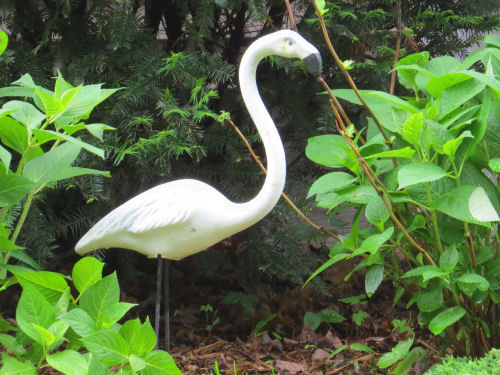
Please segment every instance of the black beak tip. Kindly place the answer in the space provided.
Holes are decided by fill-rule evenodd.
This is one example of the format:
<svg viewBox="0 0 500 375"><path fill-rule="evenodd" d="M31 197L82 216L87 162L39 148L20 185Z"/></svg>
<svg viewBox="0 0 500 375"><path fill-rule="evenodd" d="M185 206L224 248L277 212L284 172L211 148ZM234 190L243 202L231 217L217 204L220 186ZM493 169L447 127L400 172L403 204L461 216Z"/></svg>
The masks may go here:
<svg viewBox="0 0 500 375"><path fill-rule="evenodd" d="M313 53L307 56L304 60L305 63L311 73L318 77L320 76L322 69L322 62L321 55L317 52L318 53Z"/></svg>

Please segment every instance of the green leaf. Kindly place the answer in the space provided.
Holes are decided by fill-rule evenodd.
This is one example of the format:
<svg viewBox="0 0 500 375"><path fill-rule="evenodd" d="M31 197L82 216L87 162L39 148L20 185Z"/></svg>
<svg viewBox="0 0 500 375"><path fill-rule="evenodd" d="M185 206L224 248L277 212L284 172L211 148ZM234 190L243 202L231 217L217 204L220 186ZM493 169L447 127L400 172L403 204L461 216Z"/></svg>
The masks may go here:
<svg viewBox="0 0 500 375"><path fill-rule="evenodd" d="M421 357L425 358L426 354L424 349L420 347L412 349L408 354L391 372L391 374L396 375L406 375L411 369L416 361Z"/></svg>
<svg viewBox="0 0 500 375"><path fill-rule="evenodd" d="M130 364L134 372L138 372L142 370L146 367L146 362L142 358L135 356L137 355L132 354L129 359Z"/></svg>
<svg viewBox="0 0 500 375"><path fill-rule="evenodd" d="M35 272L14 272L17 279L23 288L32 287L42 294L50 303L55 303L60 297L69 287L65 279L61 274L47 271L37 271Z"/></svg>
<svg viewBox="0 0 500 375"><path fill-rule="evenodd" d="M352 343L349 347L349 349L353 351L366 352L375 353L375 351L369 347L365 345L358 343Z"/></svg>
<svg viewBox="0 0 500 375"><path fill-rule="evenodd" d="M346 253L344 254L338 254L329 259L322 265L316 269L313 273L306 281L303 286L307 285L310 281L320 273L334 264L338 262L343 259L345 259L350 255Z"/></svg>
<svg viewBox="0 0 500 375"><path fill-rule="evenodd" d="M3 165L4 169L4 173L2 174L6 174L8 173L10 168L10 164L12 157L11 153L6 149L2 146L0 144L0 160Z"/></svg>
<svg viewBox="0 0 500 375"><path fill-rule="evenodd" d="M474 219L470 211L469 204L470 198L477 187L465 185L463 185L441 196L439 199L429 203L430 206L450 216L462 221L490 227L488 223L479 221Z"/></svg>
<svg viewBox="0 0 500 375"><path fill-rule="evenodd" d="M308 143L306 147L306 156L312 161L316 163L330 167L346 167L355 172L359 169L357 160L354 153L343 137L338 135L322 135L314 137L308 139Z"/></svg>
<svg viewBox="0 0 500 375"><path fill-rule="evenodd" d="M1 56L7 47L8 41L8 34L1 30L0 31L0 54Z"/></svg>
<svg viewBox="0 0 500 375"><path fill-rule="evenodd" d="M69 375L88 375L88 364L84 357L79 352L71 350L65 350L52 354L47 354L46 357L47 363L56 370L64 374Z"/></svg>
<svg viewBox="0 0 500 375"><path fill-rule="evenodd" d="M483 187L478 187L471 193L468 204L471 215L474 219L483 222L495 221L499 221L500 219L497 212L491 202Z"/></svg>
<svg viewBox="0 0 500 375"><path fill-rule="evenodd" d="M83 141L77 138L65 134L50 130L35 129L33 132L39 140L42 143L46 142L50 140L63 140L73 144L90 152L98 156L103 159L105 155L103 150L97 147Z"/></svg>
<svg viewBox="0 0 500 375"><path fill-rule="evenodd" d="M337 190L353 184L357 179L353 176L344 172L333 172L325 175L321 177L313 183L309 191L307 198L308 198L314 195L328 192Z"/></svg>
<svg viewBox="0 0 500 375"><path fill-rule="evenodd" d="M392 365L398 361L402 358L408 353L410 349L413 344L413 338L400 342L393 348L392 348L391 352L385 354L378 360L377 365L381 368L386 368Z"/></svg>
<svg viewBox="0 0 500 375"><path fill-rule="evenodd" d="M170 355L166 352L157 350L145 354L143 358L146 362L146 366L142 372L142 375L182 375L182 373L176 365L174 361Z"/></svg>
<svg viewBox="0 0 500 375"><path fill-rule="evenodd" d="M21 330L38 343L42 344L43 342L41 335L34 326L35 325L48 329L55 320L55 311L49 302L44 298L42 294L33 287L30 286L23 289L16 311L16 320Z"/></svg>
<svg viewBox="0 0 500 375"><path fill-rule="evenodd" d="M382 200L381 196L374 196L368 203L365 210L365 214L367 221L376 226L381 226L389 219L390 215Z"/></svg>
<svg viewBox="0 0 500 375"><path fill-rule="evenodd" d="M80 303L80 307L90 315L98 325L101 325L105 310L109 306L119 302L119 295L120 291L116 273L114 273L105 277L101 280L90 286L81 294Z"/></svg>
<svg viewBox="0 0 500 375"><path fill-rule="evenodd" d="M321 310L318 314L321 320L322 321L330 323L336 323L341 322L346 320L346 318L337 312L333 310L326 308Z"/></svg>
<svg viewBox="0 0 500 375"><path fill-rule="evenodd" d="M70 142L67 142L60 145L41 156L38 157L25 164L23 171L23 176L28 178L35 183L39 185L46 183L57 181L61 172L70 166L77 157L80 151L80 147Z"/></svg>
<svg viewBox="0 0 500 375"><path fill-rule="evenodd" d="M429 328L432 333L436 335L440 334L443 331L448 327L456 322L462 318L466 314L466 310L459 306L455 306L447 309L440 313L431 320L429 324Z"/></svg>
<svg viewBox="0 0 500 375"><path fill-rule="evenodd" d="M16 250L11 252L11 257L20 261L32 267L35 271L40 271L41 269L40 265L22 250ZM14 245L13 249L14 248L16 248L21 249L21 248L13 243L14 242L8 241L10 246ZM5 242L0 237L0 245L3 249L4 248Z"/></svg>
<svg viewBox="0 0 500 375"><path fill-rule="evenodd" d="M363 310L359 310L358 312L352 314L352 317L351 315L352 320L357 326L361 326L361 325L365 319L370 317L370 315Z"/></svg>
<svg viewBox="0 0 500 375"><path fill-rule="evenodd" d="M105 307L103 313L102 324L104 328L110 328L116 323L133 307L137 305L137 304L128 303L124 302L119 302Z"/></svg>
<svg viewBox="0 0 500 375"><path fill-rule="evenodd" d="M64 180L70 178L72 178L84 175L100 175L105 177L109 177L111 176L109 171L104 171L93 169L77 167L68 167L60 173L57 177L57 181Z"/></svg>
<svg viewBox="0 0 500 375"><path fill-rule="evenodd" d="M446 141L443 146L443 153L449 156L451 160L455 160L455 154L459 146L461 145L464 138L474 138L471 132L467 130L468 131L462 132L458 138L457 138Z"/></svg>
<svg viewBox="0 0 500 375"><path fill-rule="evenodd" d="M36 375L36 370L34 366L31 362L27 361L22 362L10 356L5 352L1 354L3 365L1 369L1 375Z"/></svg>
<svg viewBox="0 0 500 375"><path fill-rule="evenodd" d="M391 150L364 156L364 159L368 159L367 160L375 158L393 158L397 157L402 158L412 159L415 153L415 150L414 150L409 147L405 147L401 149Z"/></svg>
<svg viewBox="0 0 500 375"><path fill-rule="evenodd" d="M500 173L500 158L492 158L494 159L490 159L488 163L491 170L497 173Z"/></svg>
<svg viewBox="0 0 500 375"><path fill-rule="evenodd" d="M147 317L145 323L141 325L139 319L126 321L120 329L120 333L129 345L129 353L141 356L145 353L149 352L154 349L157 339L153 329Z"/></svg>
<svg viewBox="0 0 500 375"><path fill-rule="evenodd" d="M459 254L457 249L455 245L453 245L449 247L440 255L439 264L441 269L445 272L449 273L453 271L458 263L459 259Z"/></svg>
<svg viewBox="0 0 500 375"><path fill-rule="evenodd" d="M318 328L321 323L321 319L319 315L311 312L306 312L304 316L304 325L310 324L310 328L313 332L314 331Z"/></svg>
<svg viewBox="0 0 500 375"><path fill-rule="evenodd" d="M34 188L37 187L29 180L21 176L15 175L0 175L0 206L4 206L16 204L21 202L24 197Z"/></svg>
<svg viewBox="0 0 500 375"><path fill-rule="evenodd" d="M482 276L478 274L468 273L470 274L463 274L459 276L459 277L454 280L457 282L467 284L473 284L480 290L486 290L488 289L490 284L489 283L487 279L486 279Z"/></svg>
<svg viewBox="0 0 500 375"><path fill-rule="evenodd" d="M67 322L72 329L79 335L83 337L89 336L97 332L98 328L94 320L87 312L80 308L74 308L61 318L63 321Z"/></svg>
<svg viewBox="0 0 500 375"><path fill-rule="evenodd" d="M7 116L0 118L0 138L4 145L16 151L22 155L28 147L28 134L26 128L17 121Z"/></svg>
<svg viewBox="0 0 500 375"><path fill-rule="evenodd" d="M419 276L421 276L424 281L427 281L435 277L439 277L446 274L446 272L438 267L433 265L424 265L426 266L421 266L413 269L405 273L402 277L405 278Z"/></svg>
<svg viewBox="0 0 500 375"><path fill-rule="evenodd" d="M372 255L376 253L382 245L383 245L387 242L394 232L394 227L388 227L383 233L379 234L372 235L364 240L359 249L355 250L351 255L350 258L364 253L368 253Z"/></svg>
<svg viewBox="0 0 500 375"><path fill-rule="evenodd" d="M422 111L412 115L404 122L402 130L402 135L403 139L416 147L420 146L419 145L420 134L421 134L424 124L424 120Z"/></svg>
<svg viewBox="0 0 500 375"><path fill-rule="evenodd" d="M415 53L405 57L400 60L396 65L398 73L398 78L400 83L407 88L417 91L418 89L415 79L417 74L420 71L416 69L402 69L406 66L414 66L422 68L426 65L429 59L429 52L423 51L424 52Z"/></svg>
<svg viewBox="0 0 500 375"><path fill-rule="evenodd" d="M441 286L437 286L432 288L426 289L421 291L416 294L417 300L417 305L421 311L427 312L431 312L437 310L443 306L443 294Z"/></svg>
<svg viewBox="0 0 500 375"><path fill-rule="evenodd" d="M77 262L73 268L72 275L73 282L75 286L79 293L83 293L87 288L102 279L102 271L105 264L93 257L84 257Z"/></svg>
<svg viewBox="0 0 500 375"><path fill-rule="evenodd" d="M26 350L23 345L18 342L17 342L16 338L10 335L4 333L0 333L0 345L2 345L6 349L16 355L22 355L26 354Z"/></svg>
<svg viewBox="0 0 500 375"><path fill-rule="evenodd" d="M91 134L102 142L103 140L103 134L104 130L114 130L116 129L112 127L105 124L97 123L93 123L95 124L89 124L85 125L85 127L89 132Z"/></svg>
<svg viewBox="0 0 500 375"><path fill-rule="evenodd" d="M119 333L108 330L102 330L92 335L82 338L86 348L103 363L109 366L118 365L116 364L125 363L128 359L128 346L125 340Z"/></svg>
<svg viewBox="0 0 500 375"><path fill-rule="evenodd" d="M365 277L365 290L368 297L371 297L377 289L383 279L384 273L384 266L379 264L375 264L370 266L367 271Z"/></svg>
<svg viewBox="0 0 500 375"><path fill-rule="evenodd" d="M37 94L39 99L43 106L43 110L48 118L58 114L64 110L64 106L58 99L54 98L51 92L47 90L35 89L35 93Z"/></svg>
<svg viewBox="0 0 500 375"><path fill-rule="evenodd" d="M39 334L41 338L42 342L38 342L44 346L44 347L48 348L52 346L56 341L56 339L54 335L47 329L43 327L36 324L33 324L33 326Z"/></svg>
<svg viewBox="0 0 500 375"><path fill-rule="evenodd" d="M38 109L31 104L23 101L13 100L4 104L3 108L7 110L18 110L10 114L11 116L22 124L26 125L28 130L28 134L31 134L32 129L38 128L46 117L45 114L41 113Z"/></svg>
<svg viewBox="0 0 500 375"><path fill-rule="evenodd" d="M101 98L101 84L97 85L91 85L83 86L74 89L77 92L68 104L65 110L56 120L56 124L58 128L68 124L80 118L87 118L90 113L99 102Z"/></svg>
<svg viewBox="0 0 500 375"><path fill-rule="evenodd" d="M443 169L437 165L432 163L420 162L422 163L414 163L405 165L400 168L398 175L398 180L400 188L403 188L411 185L438 180L446 176L447 172Z"/></svg>
<svg viewBox="0 0 500 375"><path fill-rule="evenodd" d="M58 75L55 84L55 88L54 92L56 98L61 99L62 95L73 88L73 86L66 81L64 79L60 71L58 69Z"/></svg>

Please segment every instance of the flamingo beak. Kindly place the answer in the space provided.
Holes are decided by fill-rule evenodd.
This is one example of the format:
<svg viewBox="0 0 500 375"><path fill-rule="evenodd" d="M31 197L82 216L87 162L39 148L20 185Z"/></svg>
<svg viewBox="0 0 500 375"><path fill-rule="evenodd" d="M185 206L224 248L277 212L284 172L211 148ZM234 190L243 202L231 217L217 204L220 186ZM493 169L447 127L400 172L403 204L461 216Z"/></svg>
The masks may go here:
<svg viewBox="0 0 500 375"><path fill-rule="evenodd" d="M318 52L308 55L304 60L304 61L310 72L316 76L317 77L321 74L322 68L322 60L321 56Z"/></svg>

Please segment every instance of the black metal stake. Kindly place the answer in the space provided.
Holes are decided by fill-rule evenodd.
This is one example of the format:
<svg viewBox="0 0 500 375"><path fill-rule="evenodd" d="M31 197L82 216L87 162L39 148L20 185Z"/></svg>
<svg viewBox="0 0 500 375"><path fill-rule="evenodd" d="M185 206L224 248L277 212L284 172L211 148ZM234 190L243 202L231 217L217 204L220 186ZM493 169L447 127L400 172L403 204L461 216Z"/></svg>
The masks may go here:
<svg viewBox="0 0 500 375"><path fill-rule="evenodd" d="M169 303L170 299L169 286L169 274L170 262L167 258L165 262L164 289L164 304L165 326L165 349L168 353L170 350L170 316L169 312L170 308Z"/></svg>
<svg viewBox="0 0 500 375"><path fill-rule="evenodd" d="M163 260L160 254L158 254L157 278L156 289L156 293L155 316L155 333L157 339L155 349L159 349L159 340L160 316L160 312L162 293L161 289L162 287L163 262ZM168 269L168 264L167 267Z"/></svg>

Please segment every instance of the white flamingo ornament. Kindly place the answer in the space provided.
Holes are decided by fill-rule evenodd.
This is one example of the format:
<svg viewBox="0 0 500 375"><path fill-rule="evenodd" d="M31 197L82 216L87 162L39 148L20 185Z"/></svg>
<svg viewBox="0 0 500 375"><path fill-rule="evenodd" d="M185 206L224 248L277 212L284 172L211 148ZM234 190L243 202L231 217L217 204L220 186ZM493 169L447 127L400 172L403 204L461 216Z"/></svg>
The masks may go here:
<svg viewBox="0 0 500 375"><path fill-rule="evenodd" d="M281 30L260 38L250 45L242 57L239 70L240 90L247 109L259 132L266 152L268 172L263 185L256 197L246 203L234 203L208 184L192 179L186 179L170 182L157 186L138 195L112 211L91 228L76 245L76 252L81 255L97 249L110 247L130 249L151 257L159 257L159 264L157 289L161 288L161 258L176 260L201 251L229 236L241 231L259 221L270 212L279 199L285 184L286 164L284 148L275 125L259 95L256 82L256 67L262 59L271 55L277 55L289 58L299 58L305 61L312 73L319 75L321 68L321 58L317 49L298 34L289 30ZM157 290L157 303L155 325L157 336L159 328L159 301L161 293ZM169 346L168 320L166 317L166 345L167 351ZM168 278L165 284L167 290ZM168 318L168 304L166 310Z"/></svg>

